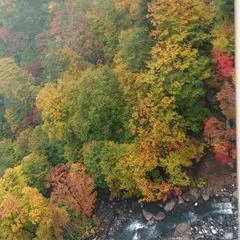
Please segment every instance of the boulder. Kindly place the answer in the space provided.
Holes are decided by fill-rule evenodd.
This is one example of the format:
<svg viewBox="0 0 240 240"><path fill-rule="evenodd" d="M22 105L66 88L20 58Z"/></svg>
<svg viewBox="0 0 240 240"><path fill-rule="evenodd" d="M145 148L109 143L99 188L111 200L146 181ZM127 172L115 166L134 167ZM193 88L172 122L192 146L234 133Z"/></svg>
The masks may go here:
<svg viewBox="0 0 240 240"><path fill-rule="evenodd" d="M149 226L151 226L155 223L154 220L149 220L146 225Z"/></svg>
<svg viewBox="0 0 240 240"><path fill-rule="evenodd" d="M199 196L200 198L200 194L198 190L198 189L195 188L190 190L190 194L192 195L195 200L198 200Z"/></svg>
<svg viewBox="0 0 240 240"><path fill-rule="evenodd" d="M226 197L223 197L221 200L221 202L230 202L230 199Z"/></svg>
<svg viewBox="0 0 240 240"><path fill-rule="evenodd" d="M236 198L238 198L238 191L237 190L233 192L233 196Z"/></svg>
<svg viewBox="0 0 240 240"><path fill-rule="evenodd" d="M182 193L182 197L184 201L188 202L193 200L193 196L188 192L187 192L183 194Z"/></svg>
<svg viewBox="0 0 240 240"><path fill-rule="evenodd" d="M164 207L164 210L168 212L173 210L176 204L176 202L174 201L170 201L166 203Z"/></svg>
<svg viewBox="0 0 240 240"><path fill-rule="evenodd" d="M150 221L153 217L153 213L149 212L144 209L143 209L142 213L143 211L143 215L147 221Z"/></svg>
<svg viewBox="0 0 240 240"><path fill-rule="evenodd" d="M161 221L166 218L166 216L164 212L160 212L156 215L153 215L153 218L158 221Z"/></svg>
<svg viewBox="0 0 240 240"><path fill-rule="evenodd" d="M184 203L184 201L182 197L180 196L179 195L178 202L179 205Z"/></svg>
<svg viewBox="0 0 240 240"><path fill-rule="evenodd" d="M224 234L224 238L227 240L232 240L233 238L233 233L232 232L228 232Z"/></svg>
<svg viewBox="0 0 240 240"><path fill-rule="evenodd" d="M188 231L190 231L190 227L191 228L189 223L180 223L182 224L178 224L176 227L174 234L175 237L181 237L186 236Z"/></svg>

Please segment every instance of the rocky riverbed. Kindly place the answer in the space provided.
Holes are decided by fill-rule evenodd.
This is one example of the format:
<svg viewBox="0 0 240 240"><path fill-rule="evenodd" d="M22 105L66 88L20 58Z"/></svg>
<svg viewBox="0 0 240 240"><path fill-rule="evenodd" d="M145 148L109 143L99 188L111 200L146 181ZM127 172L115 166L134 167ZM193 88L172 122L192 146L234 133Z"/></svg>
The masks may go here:
<svg viewBox="0 0 240 240"><path fill-rule="evenodd" d="M139 204L137 199L119 200L115 200L110 202L106 199L100 202L96 212L101 222L101 227L98 235L94 240L165 240L176 239L188 240L203 239L210 240L233 239L237 239L237 199L236 174L234 173L229 176L221 177L210 176L208 182L204 188L200 189L192 189L183 193L180 197L171 199L165 203L160 202L145 204Z"/></svg>

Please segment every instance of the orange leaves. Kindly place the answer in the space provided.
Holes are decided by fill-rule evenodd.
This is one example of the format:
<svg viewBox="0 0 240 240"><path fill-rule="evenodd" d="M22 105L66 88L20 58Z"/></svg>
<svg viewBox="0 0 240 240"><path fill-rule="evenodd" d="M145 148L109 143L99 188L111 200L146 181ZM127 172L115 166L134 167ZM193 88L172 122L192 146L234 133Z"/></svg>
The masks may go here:
<svg viewBox="0 0 240 240"><path fill-rule="evenodd" d="M84 221L91 216L94 206L96 199L95 185L92 179L87 176L85 172L86 171L84 166L78 163L74 164L69 162L67 165L60 164L53 168L46 178L48 185L53 187L53 191L51 197L51 202L54 203L59 204L63 201L67 207L76 211L76 214L81 216Z"/></svg>

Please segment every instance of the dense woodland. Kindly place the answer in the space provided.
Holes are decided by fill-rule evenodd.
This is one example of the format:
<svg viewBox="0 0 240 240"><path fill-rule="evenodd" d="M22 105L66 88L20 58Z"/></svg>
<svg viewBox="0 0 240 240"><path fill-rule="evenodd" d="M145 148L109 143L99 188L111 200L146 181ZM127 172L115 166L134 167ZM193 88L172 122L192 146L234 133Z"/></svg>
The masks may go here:
<svg viewBox="0 0 240 240"><path fill-rule="evenodd" d="M203 158L207 151L214 151L216 160L224 164L234 166L236 157L235 136L234 18L233 9L233 0L40 0L0 0L0 220L0 239L17 240L86 239L97 232L100 223L93 213L98 197L98 189L104 189L111 193L111 198L122 198L138 197L140 202L148 202L167 199L180 194L183 188L202 185L205 179L196 179L191 173L191 167Z"/></svg>

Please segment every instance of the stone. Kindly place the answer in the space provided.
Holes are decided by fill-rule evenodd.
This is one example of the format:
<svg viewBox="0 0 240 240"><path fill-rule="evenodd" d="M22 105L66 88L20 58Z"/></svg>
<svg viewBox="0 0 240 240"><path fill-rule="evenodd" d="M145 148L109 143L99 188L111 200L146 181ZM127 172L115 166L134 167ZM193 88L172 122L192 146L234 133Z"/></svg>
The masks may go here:
<svg viewBox="0 0 240 240"><path fill-rule="evenodd" d="M160 221L166 218L166 216L164 212L159 212L157 215L153 215L153 218L158 221Z"/></svg>
<svg viewBox="0 0 240 240"><path fill-rule="evenodd" d="M217 231L215 229L211 229L211 231L213 234L217 234Z"/></svg>
<svg viewBox="0 0 240 240"><path fill-rule="evenodd" d="M144 209L142 210L143 214L143 215L147 221L150 221L153 217L153 213L149 212Z"/></svg>
<svg viewBox="0 0 240 240"><path fill-rule="evenodd" d="M210 197L208 196L210 195L204 194L201 195L204 201L208 201Z"/></svg>
<svg viewBox="0 0 240 240"><path fill-rule="evenodd" d="M201 196L200 195L199 191L195 188L190 190L190 194L194 197L195 200L199 200L197 199Z"/></svg>
<svg viewBox="0 0 240 240"><path fill-rule="evenodd" d="M171 202L167 202L165 205L164 210L168 212L173 210L174 206L175 208L176 202L174 201L169 201Z"/></svg>
<svg viewBox="0 0 240 240"><path fill-rule="evenodd" d="M179 195L178 202L179 205L184 203L184 201L182 197L180 196Z"/></svg>
<svg viewBox="0 0 240 240"><path fill-rule="evenodd" d="M190 229L191 227L189 223L180 223L182 224L178 224L176 227L174 234L175 237L182 237L187 234L187 233Z"/></svg>
<svg viewBox="0 0 240 240"><path fill-rule="evenodd" d="M191 194L189 192L185 192L187 193L182 194L182 199L183 197L184 201L188 202L194 199L191 198L193 198Z"/></svg>
<svg viewBox="0 0 240 240"><path fill-rule="evenodd" d="M186 235L182 236L181 240L190 240L190 238L188 234L184 234Z"/></svg>
<svg viewBox="0 0 240 240"><path fill-rule="evenodd" d="M238 198L238 191L237 190L233 192L233 196L236 198Z"/></svg>
<svg viewBox="0 0 240 240"><path fill-rule="evenodd" d="M223 202L230 202L230 199L226 197L225 197L220 200Z"/></svg>
<svg viewBox="0 0 240 240"><path fill-rule="evenodd" d="M228 232L224 234L224 238L227 240L232 240L233 238L233 233L232 232Z"/></svg>
<svg viewBox="0 0 240 240"><path fill-rule="evenodd" d="M151 226L155 223L154 220L149 220L146 225L149 226Z"/></svg>

